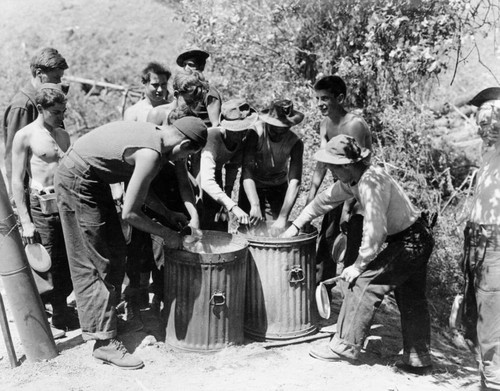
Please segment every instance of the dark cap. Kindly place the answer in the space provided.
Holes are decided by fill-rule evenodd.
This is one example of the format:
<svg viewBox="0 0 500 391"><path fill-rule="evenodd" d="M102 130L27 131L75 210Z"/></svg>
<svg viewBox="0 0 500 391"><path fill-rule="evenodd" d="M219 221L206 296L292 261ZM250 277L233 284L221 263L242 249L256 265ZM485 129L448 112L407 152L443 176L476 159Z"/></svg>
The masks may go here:
<svg viewBox="0 0 500 391"><path fill-rule="evenodd" d="M207 140L207 128L203 121L200 118L192 116L189 116L176 120L172 125L188 138L197 144L201 147L205 147Z"/></svg>
<svg viewBox="0 0 500 391"><path fill-rule="evenodd" d="M184 61L185 61L190 58L193 58L201 62L205 63L208 57L210 56L209 53L203 50L199 49L192 49L184 52L179 55L176 60L177 65L178 65L183 68Z"/></svg>
<svg viewBox="0 0 500 391"><path fill-rule="evenodd" d="M362 160L370 155L370 150L365 148L361 148L353 137L345 135L339 135L334 137L327 143L325 147L319 150L313 157L318 161L336 165L351 164Z"/></svg>
<svg viewBox="0 0 500 391"><path fill-rule="evenodd" d="M491 87L483 90L476 95L473 99L469 101L469 104L474 106L479 107L485 102L491 100L499 100L500 98L500 87Z"/></svg>

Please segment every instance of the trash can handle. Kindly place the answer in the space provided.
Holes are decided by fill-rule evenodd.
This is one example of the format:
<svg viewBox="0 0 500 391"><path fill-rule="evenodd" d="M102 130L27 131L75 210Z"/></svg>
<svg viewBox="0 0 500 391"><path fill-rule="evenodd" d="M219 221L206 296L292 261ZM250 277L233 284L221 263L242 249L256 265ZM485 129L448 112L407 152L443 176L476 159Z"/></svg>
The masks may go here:
<svg viewBox="0 0 500 391"><path fill-rule="evenodd" d="M289 281L292 283L297 283L301 282L305 280L305 277L304 272L300 265L294 265L296 266L292 266L290 273Z"/></svg>
<svg viewBox="0 0 500 391"><path fill-rule="evenodd" d="M220 291L215 291L212 295L210 300L210 304L216 306L221 306L225 304L226 300L224 292Z"/></svg>

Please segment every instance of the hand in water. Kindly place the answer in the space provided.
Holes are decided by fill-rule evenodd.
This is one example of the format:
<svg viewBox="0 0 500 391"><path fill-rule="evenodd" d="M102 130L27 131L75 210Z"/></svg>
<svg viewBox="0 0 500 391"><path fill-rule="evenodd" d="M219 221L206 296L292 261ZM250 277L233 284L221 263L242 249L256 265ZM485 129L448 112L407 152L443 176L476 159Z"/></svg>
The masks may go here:
<svg viewBox="0 0 500 391"><path fill-rule="evenodd" d="M260 205L256 206L252 206L250 211L249 216L250 223L251 225L255 225L259 223L259 222L263 220L262 211L261 213Z"/></svg>
<svg viewBox="0 0 500 391"><path fill-rule="evenodd" d="M279 218L271 225L270 230L270 232L273 237L276 237L283 233L283 232L285 229L287 221L284 219Z"/></svg>
<svg viewBox="0 0 500 391"><path fill-rule="evenodd" d="M282 238L288 238L293 237L298 235L299 231L299 230L296 226L292 225L284 232L284 233L279 236Z"/></svg>
<svg viewBox="0 0 500 391"><path fill-rule="evenodd" d="M186 248L201 240L203 236L203 232L199 229L198 228L188 227L189 229L189 234L183 236L182 243L183 241L183 247Z"/></svg>

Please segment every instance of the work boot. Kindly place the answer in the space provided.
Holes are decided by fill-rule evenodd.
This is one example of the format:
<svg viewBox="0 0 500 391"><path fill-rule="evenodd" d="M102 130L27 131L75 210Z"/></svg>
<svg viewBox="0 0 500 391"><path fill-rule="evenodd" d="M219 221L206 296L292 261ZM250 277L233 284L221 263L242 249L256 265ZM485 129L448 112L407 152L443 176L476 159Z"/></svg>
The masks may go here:
<svg viewBox="0 0 500 391"><path fill-rule="evenodd" d="M52 317L51 322L54 327L67 331L79 329L80 325L78 316L76 312L73 308L68 307L64 307L64 309L60 308L54 308Z"/></svg>
<svg viewBox="0 0 500 391"><path fill-rule="evenodd" d="M96 340L93 351L93 356L95 359L100 361L104 364L109 364L122 369L130 370L143 368L144 364L143 361L129 353L123 344L118 340L114 338L103 340Z"/></svg>

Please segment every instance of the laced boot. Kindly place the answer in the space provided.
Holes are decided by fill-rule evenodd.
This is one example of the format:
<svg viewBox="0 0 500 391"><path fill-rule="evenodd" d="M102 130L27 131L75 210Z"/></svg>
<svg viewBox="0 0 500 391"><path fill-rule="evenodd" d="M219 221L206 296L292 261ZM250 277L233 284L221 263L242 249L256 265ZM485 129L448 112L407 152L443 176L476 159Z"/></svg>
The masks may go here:
<svg viewBox="0 0 500 391"><path fill-rule="evenodd" d="M143 368L144 364L143 361L129 353L125 346L120 341L115 338L104 340L97 340L94 346L93 352L93 356L95 359L100 361L104 364L112 365L121 369L130 370Z"/></svg>

